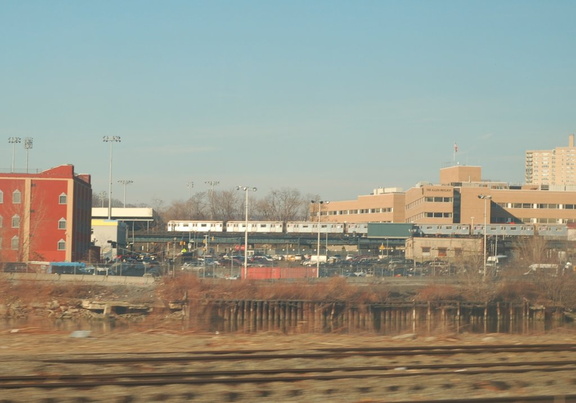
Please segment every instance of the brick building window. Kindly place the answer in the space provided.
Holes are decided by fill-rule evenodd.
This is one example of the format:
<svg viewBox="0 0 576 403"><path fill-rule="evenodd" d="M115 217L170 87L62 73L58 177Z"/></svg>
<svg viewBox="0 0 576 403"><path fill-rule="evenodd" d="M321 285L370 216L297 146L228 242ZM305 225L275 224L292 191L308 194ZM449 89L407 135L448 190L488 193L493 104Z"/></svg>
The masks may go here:
<svg viewBox="0 0 576 403"><path fill-rule="evenodd" d="M20 204L21 202L21 193L19 190L15 190L12 195L12 200L13 204Z"/></svg>
<svg viewBox="0 0 576 403"><path fill-rule="evenodd" d="M65 218L61 218L58 222L58 229L62 229L62 230L66 229L66 225L67 223Z"/></svg>
<svg viewBox="0 0 576 403"><path fill-rule="evenodd" d="M3 193L0 189L0 203L3 203Z"/></svg>
<svg viewBox="0 0 576 403"><path fill-rule="evenodd" d="M14 215L12 218L12 228L20 228L20 219L19 215Z"/></svg>
<svg viewBox="0 0 576 403"><path fill-rule="evenodd" d="M14 250L18 250L19 248L19 237L17 236L13 236L11 240L11 249Z"/></svg>
<svg viewBox="0 0 576 403"><path fill-rule="evenodd" d="M59 204L64 205L62 204L67 204L67 195L64 193L63 193L59 195Z"/></svg>
<svg viewBox="0 0 576 403"><path fill-rule="evenodd" d="M66 243L65 241L61 239L62 240L58 241L57 248L59 250L66 250Z"/></svg>

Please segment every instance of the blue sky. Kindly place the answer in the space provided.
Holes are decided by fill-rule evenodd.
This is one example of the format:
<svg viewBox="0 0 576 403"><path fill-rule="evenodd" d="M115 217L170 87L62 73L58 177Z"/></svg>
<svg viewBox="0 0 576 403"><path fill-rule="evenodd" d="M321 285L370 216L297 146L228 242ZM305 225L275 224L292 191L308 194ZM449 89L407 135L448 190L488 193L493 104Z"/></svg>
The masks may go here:
<svg viewBox="0 0 576 403"><path fill-rule="evenodd" d="M30 169L45 169L62 164L74 164L77 173L91 173L94 193L108 190L109 149L102 136L121 136L122 142L114 145L114 198L122 198L121 178L135 181L127 189L127 203L184 200L190 195L185 183L194 181L194 192L209 190L204 181L219 180L218 191L241 185L256 186L261 197L272 189L292 188L330 200L351 200L378 187L410 187L421 181L438 182L439 169L453 162L453 144L458 143L457 160L462 164L482 166L484 178L523 183L525 150L567 146L569 133L575 133L576 54L574 50L576 1L405 1L298 1L146 1L39 1L1 0L0 9L0 171L10 171L13 149L7 137L34 137L34 147L29 154ZM25 152L21 143L15 151L15 169L25 170Z"/></svg>

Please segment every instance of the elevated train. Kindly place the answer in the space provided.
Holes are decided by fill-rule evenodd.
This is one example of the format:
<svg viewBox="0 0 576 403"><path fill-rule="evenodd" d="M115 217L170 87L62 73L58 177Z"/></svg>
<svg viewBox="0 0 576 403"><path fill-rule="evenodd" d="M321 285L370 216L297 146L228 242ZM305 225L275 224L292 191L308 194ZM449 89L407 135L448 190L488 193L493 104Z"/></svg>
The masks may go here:
<svg viewBox="0 0 576 403"><path fill-rule="evenodd" d="M304 221L248 221L248 233L288 234L318 234L345 234L359 236L368 236L368 223L347 223ZM491 223L486 226L486 235L491 236L495 235L502 236L527 236L538 235L548 237L566 237L568 232L566 224L523 224ZM170 220L167 225L167 231L172 232L211 233L244 233L246 229L246 221L212 221L190 220ZM471 224L414 224L416 236L433 237L449 237L480 236L484 235L484 224Z"/></svg>
<svg viewBox="0 0 576 403"><path fill-rule="evenodd" d="M492 223L486 225L486 235L491 236L497 235L500 236L529 236L538 235L546 237L566 237L568 230L566 224L522 224ZM484 235L484 224L479 224L470 225L468 224L445 224L441 225L431 224L416 224L419 236L480 236Z"/></svg>

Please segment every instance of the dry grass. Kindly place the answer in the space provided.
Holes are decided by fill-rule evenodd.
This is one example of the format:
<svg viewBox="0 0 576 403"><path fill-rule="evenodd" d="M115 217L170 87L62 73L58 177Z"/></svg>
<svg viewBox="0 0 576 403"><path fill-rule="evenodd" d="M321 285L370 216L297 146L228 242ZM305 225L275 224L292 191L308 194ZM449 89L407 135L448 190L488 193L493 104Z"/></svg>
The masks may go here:
<svg viewBox="0 0 576 403"><path fill-rule="evenodd" d="M77 282L61 283L54 283L27 281L14 282L0 276L0 304L10 305L16 303L22 304L43 303L54 301L69 303L83 299L100 300L124 300L137 303L171 302L189 300L250 300L332 302L344 302L357 305L385 302L392 300L441 301L492 302L519 303L523 302L576 309L576 275L570 275L557 277L547 276L513 276L487 281L479 277L460 279L458 284L439 283L399 293L385 284L357 284L348 282L345 278L333 278L324 282L310 282L305 280L280 282L250 281L203 281L192 275L182 275L175 278L166 278L154 288L146 288L90 284Z"/></svg>
<svg viewBox="0 0 576 403"><path fill-rule="evenodd" d="M458 301L464 299L463 290L451 285L441 284L436 284L434 285L430 285L423 288L415 295L414 300L417 301Z"/></svg>
<svg viewBox="0 0 576 403"><path fill-rule="evenodd" d="M166 300L201 299L254 300L296 300L319 301L346 301L354 303L367 303L383 301L387 299L389 295L388 287L383 285L363 285L359 286L350 284L343 278L333 278L326 282L312 283L304 280L298 281L271 283L259 281L227 281L203 282L193 275L184 275L168 279L158 288L158 294L161 299Z"/></svg>
<svg viewBox="0 0 576 403"><path fill-rule="evenodd" d="M146 289L135 287L128 287L120 285L113 286L93 284L78 282L55 283L36 281L11 281L0 276L0 303L9 304L17 302L21 304L40 303L54 300L59 301L88 299L97 300L119 300L123 299L135 302L153 302L155 299L155 294Z"/></svg>

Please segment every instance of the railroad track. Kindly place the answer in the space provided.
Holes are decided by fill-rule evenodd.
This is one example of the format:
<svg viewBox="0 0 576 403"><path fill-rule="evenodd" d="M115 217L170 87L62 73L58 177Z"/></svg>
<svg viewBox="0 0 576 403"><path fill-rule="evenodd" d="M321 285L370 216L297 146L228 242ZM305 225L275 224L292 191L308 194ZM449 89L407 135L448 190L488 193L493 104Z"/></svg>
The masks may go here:
<svg viewBox="0 0 576 403"><path fill-rule="evenodd" d="M353 385L355 398L369 398L376 403L379 396L386 396L386 401L411 401L409 397L425 395L428 384L440 385L449 397L450 391L464 387L473 391L466 401L489 402L537 401L546 402L576 402L576 395L570 392L576 388L576 344L534 344L530 345L494 345L393 347L371 348L323 348L300 352L285 350L236 350L125 354L85 354L60 357L45 355L35 357L30 365L37 373L16 374L0 376L0 394L29 390L48 390L56 394L66 390L98 390L103 387L113 387L126 393L137 388L182 388L187 391L194 390L192 401L211 401L196 394L199 387L219 388L223 401L252 401L259 395L265 402L269 398L276 401L305 401L310 390L323 391L327 401L334 401L336 391L341 391L342 385ZM560 391L547 394L538 393L539 387L530 392L530 385L546 377L563 380L567 385ZM283 388L293 393L285 400L272 395ZM446 402L463 401L459 398L438 398L427 401ZM517 385L522 385L522 400L513 395ZM238 386L250 391L239 395L235 394ZM393 398L394 394L403 388L408 392ZM378 362L392 358L393 362L383 364ZM241 364L250 368L235 368Z"/></svg>
<svg viewBox="0 0 576 403"><path fill-rule="evenodd" d="M207 361L292 359L296 358L315 359L342 358L348 356L362 356L366 357L393 356L433 355L478 354L509 352L509 353L576 352L576 344L540 344L522 345L511 344L494 346L478 345L456 346L432 346L400 347L332 348L324 348L316 349L312 352L295 353L276 350L235 350L178 352L157 354L153 352L115 355L97 354L101 358L96 358L92 355L84 355L80 357L45 359L46 362L59 363L99 363L185 361Z"/></svg>
<svg viewBox="0 0 576 403"><path fill-rule="evenodd" d="M0 377L0 389L37 388L82 387L97 387L103 384L118 386L139 386L181 384L233 384L287 382L296 382L308 380L320 381L346 379L364 379L368 377L388 378L425 376L450 375L457 373L461 375L524 373L539 371L555 372L560 371L576 371L576 361L554 361L552 362L526 362L467 364L446 364L398 366L336 367L320 367L296 369L275 369L224 371L199 371L155 373L115 373L95 375L91 374L83 375L50 375L6 376ZM324 375L332 372L342 372L336 375Z"/></svg>

